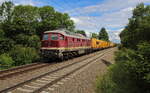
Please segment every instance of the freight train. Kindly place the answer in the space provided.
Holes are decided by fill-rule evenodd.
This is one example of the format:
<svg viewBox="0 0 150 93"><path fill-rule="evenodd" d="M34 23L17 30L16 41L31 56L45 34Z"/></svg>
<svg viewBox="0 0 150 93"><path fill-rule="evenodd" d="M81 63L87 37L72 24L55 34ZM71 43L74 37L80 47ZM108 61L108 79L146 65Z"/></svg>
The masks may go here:
<svg viewBox="0 0 150 93"><path fill-rule="evenodd" d="M94 51L111 47L115 46L114 45L113 43L104 41L103 40L99 40L95 38L89 38L80 34L75 33L67 31L68 30L54 30L52 31L48 31L44 32L43 37L41 43L42 43L41 48L41 53L44 58L59 59L61 60L66 59L83 54L89 53Z"/></svg>

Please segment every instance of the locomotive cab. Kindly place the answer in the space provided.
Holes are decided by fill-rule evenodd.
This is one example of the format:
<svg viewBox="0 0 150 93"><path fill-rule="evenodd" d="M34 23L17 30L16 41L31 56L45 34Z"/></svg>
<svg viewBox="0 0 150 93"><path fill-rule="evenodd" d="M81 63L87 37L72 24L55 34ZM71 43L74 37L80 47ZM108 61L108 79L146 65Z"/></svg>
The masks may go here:
<svg viewBox="0 0 150 93"><path fill-rule="evenodd" d="M52 59L61 58L63 56L60 51L62 51L63 47L65 47L66 43L65 40L65 36L59 33L44 33L43 36L42 41L41 52L44 58L54 58Z"/></svg>
<svg viewBox="0 0 150 93"><path fill-rule="evenodd" d="M42 45L43 49L44 47L48 48L46 47L51 48L65 47L65 39L64 35L57 33L50 33L48 34L44 34L43 37L42 41Z"/></svg>

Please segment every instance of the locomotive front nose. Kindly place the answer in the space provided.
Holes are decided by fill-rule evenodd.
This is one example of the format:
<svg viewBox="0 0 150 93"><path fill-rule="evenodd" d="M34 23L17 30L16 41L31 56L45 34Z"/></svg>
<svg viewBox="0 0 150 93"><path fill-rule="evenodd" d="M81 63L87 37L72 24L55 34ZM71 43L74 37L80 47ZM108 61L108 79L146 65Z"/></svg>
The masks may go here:
<svg viewBox="0 0 150 93"><path fill-rule="evenodd" d="M63 58L63 53L67 44L65 38L65 37L62 33L54 32L45 32L43 36L41 49L41 53L44 58L50 58L54 59L57 58L55 59L62 58Z"/></svg>
<svg viewBox="0 0 150 93"><path fill-rule="evenodd" d="M59 45L58 34L44 34L43 36L42 43L42 47L59 47Z"/></svg>

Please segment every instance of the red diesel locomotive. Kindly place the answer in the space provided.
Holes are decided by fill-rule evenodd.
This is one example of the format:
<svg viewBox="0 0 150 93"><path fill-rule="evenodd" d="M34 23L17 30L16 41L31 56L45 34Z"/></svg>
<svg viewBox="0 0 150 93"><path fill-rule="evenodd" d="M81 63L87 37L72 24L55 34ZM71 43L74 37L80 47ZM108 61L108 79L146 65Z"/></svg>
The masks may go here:
<svg viewBox="0 0 150 93"><path fill-rule="evenodd" d="M54 30L52 31L48 31L44 32L42 42L41 52L44 58L50 58L55 59L57 58L62 59L66 58L66 59L76 55L80 55L81 54L90 52L91 46L91 42L90 38L88 38L80 34L70 32L66 30Z"/></svg>

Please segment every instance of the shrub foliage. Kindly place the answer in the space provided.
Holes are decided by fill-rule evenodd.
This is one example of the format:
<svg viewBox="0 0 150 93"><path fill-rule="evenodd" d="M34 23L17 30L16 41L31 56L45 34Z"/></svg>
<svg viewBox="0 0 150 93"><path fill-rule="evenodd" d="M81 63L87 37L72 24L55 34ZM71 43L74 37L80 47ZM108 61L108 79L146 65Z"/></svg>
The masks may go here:
<svg viewBox="0 0 150 93"><path fill-rule="evenodd" d="M99 79L98 80L97 89L97 93L150 93L150 6L145 6L144 4L140 4L133 10L133 14L132 18L129 19L129 23L121 33L120 35L122 44L119 51L116 54L116 59L115 57L116 63L117 64L115 64L110 67L109 66L109 71L103 78Z"/></svg>
<svg viewBox="0 0 150 93"><path fill-rule="evenodd" d="M5 53L1 55L0 56L0 65L1 69L3 69L11 67L14 62L14 61L10 55Z"/></svg>
<svg viewBox="0 0 150 93"><path fill-rule="evenodd" d="M13 65L17 66L15 65L19 66L17 65L22 65L31 63L37 59L38 58L39 58L37 51L33 48L27 47L17 46L11 50L10 53L10 54L15 62Z"/></svg>

